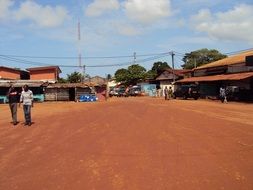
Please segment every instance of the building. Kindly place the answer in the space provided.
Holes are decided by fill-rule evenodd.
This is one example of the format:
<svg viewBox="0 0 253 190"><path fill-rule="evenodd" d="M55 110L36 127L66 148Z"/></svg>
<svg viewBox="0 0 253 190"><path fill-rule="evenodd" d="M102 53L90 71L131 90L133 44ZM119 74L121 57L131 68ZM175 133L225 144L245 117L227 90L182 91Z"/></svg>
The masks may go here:
<svg viewBox="0 0 253 190"><path fill-rule="evenodd" d="M44 90L43 92L44 87L48 85L48 83L44 83L43 81L39 81L23 80L0 80L0 103L4 103L8 102L7 96L6 96L10 86L11 85L18 90L19 93L21 93L23 85L28 85L29 89L30 89L33 91L34 99L35 101L42 102L44 101Z"/></svg>
<svg viewBox="0 0 253 190"><path fill-rule="evenodd" d="M164 95L163 93L166 86L168 88L171 87L174 91L174 81L176 81L182 79L186 77L190 77L191 75L191 70L177 69L165 69L161 74L156 77L156 80L160 90L161 91L157 93Z"/></svg>
<svg viewBox="0 0 253 190"><path fill-rule="evenodd" d="M221 86L225 86L236 94L237 99L244 100L253 100L253 94L252 96L253 88L253 50L249 50L251 51L246 51L236 55L217 61L198 67L193 70L193 77L184 79L177 81L177 84L185 84L198 83L200 87L200 94L204 97L218 97L219 93L219 89Z"/></svg>
<svg viewBox="0 0 253 190"><path fill-rule="evenodd" d="M0 79L3 80L16 80L25 79L29 79L29 73L26 71L15 68L11 68L2 66L0 66Z"/></svg>
<svg viewBox="0 0 253 190"><path fill-rule="evenodd" d="M48 84L44 89L45 102L46 101L79 101L81 96L86 95L96 95L99 101L103 101L105 98L105 94L106 86L93 83L55 83L53 84Z"/></svg>
<svg viewBox="0 0 253 190"><path fill-rule="evenodd" d="M104 78L99 76L96 76L92 77L84 81L84 82L88 82L93 83L99 85L105 85L107 83L107 79Z"/></svg>
<svg viewBox="0 0 253 190"><path fill-rule="evenodd" d="M29 68L27 70L29 71L30 75L30 79L33 80L39 80L48 81L57 82L59 78L59 75L61 72L60 68L57 66L49 66L45 67L41 67Z"/></svg>

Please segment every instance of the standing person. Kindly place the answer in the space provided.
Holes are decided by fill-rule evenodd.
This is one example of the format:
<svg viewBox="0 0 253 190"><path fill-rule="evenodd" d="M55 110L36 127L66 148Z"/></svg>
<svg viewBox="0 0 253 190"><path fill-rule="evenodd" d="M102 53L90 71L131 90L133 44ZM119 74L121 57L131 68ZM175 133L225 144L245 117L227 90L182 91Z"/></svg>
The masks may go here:
<svg viewBox="0 0 253 190"><path fill-rule="evenodd" d="M12 121L13 125L17 125L18 124L17 117L17 105L19 101L19 96L18 91L12 86L14 85L11 85L8 91L7 96L9 100L9 105L12 117Z"/></svg>
<svg viewBox="0 0 253 190"><path fill-rule="evenodd" d="M165 100L167 100L168 99L169 91L166 85L164 90Z"/></svg>
<svg viewBox="0 0 253 190"><path fill-rule="evenodd" d="M173 91L171 86L170 85L168 92L169 99L171 99L173 96Z"/></svg>
<svg viewBox="0 0 253 190"><path fill-rule="evenodd" d="M23 108L25 120L25 125L31 126L31 108L33 105L33 93L30 89L29 91L28 85L24 85L23 90L20 97L20 103L23 103Z"/></svg>
<svg viewBox="0 0 253 190"><path fill-rule="evenodd" d="M222 103L226 102L225 103L227 102L226 96L226 92L225 87L221 86L223 87L220 87L220 98Z"/></svg>

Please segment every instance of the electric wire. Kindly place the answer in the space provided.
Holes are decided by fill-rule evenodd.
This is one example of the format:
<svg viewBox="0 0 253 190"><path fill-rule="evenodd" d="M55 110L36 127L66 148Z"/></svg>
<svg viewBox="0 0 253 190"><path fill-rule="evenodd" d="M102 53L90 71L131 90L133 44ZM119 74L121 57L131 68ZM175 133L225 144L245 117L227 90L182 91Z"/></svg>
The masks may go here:
<svg viewBox="0 0 253 190"><path fill-rule="evenodd" d="M21 63L30 65L45 66L49 66L56 65L60 67L64 67L77 68L80 66L76 65L71 65L55 64L51 64L40 62L31 61L23 59L19 59L4 55L0 55L0 59L13 62ZM85 65L85 67L109 67L122 66L131 65L134 63L131 61L127 62L121 63L112 64L98 65ZM166 56L169 54L167 53L168 54L163 53L158 56L155 56L144 59L138 60L136 60L136 63L143 63L149 61L155 60Z"/></svg>
<svg viewBox="0 0 253 190"><path fill-rule="evenodd" d="M0 54L0 56L6 56L16 58L26 58L43 59L77 59L80 57L76 56L43 56L38 56L20 55L4 54ZM117 56L84 56L81 58L88 59L110 59L127 58L131 58L135 55L121 55ZM140 55L136 54L136 57L144 57L155 56L162 55L166 55L170 52L166 52L164 53L156 53L142 54Z"/></svg>

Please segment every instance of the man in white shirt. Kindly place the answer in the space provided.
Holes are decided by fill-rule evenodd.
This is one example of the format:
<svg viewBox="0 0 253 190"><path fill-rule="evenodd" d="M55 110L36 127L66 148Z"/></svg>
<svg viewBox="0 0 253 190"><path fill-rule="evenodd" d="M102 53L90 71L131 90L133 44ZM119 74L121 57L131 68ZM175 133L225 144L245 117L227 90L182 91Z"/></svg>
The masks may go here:
<svg viewBox="0 0 253 190"><path fill-rule="evenodd" d="M25 120L25 125L31 126L31 108L33 105L33 93L32 91L28 89L28 85L25 85L23 88L23 90L20 97L20 103L23 103L23 107Z"/></svg>

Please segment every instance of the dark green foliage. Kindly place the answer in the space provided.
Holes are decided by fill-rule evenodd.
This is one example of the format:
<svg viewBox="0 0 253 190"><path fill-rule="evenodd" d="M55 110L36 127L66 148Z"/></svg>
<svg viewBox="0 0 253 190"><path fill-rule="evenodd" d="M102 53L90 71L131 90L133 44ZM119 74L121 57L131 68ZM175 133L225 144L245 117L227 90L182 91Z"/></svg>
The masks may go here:
<svg viewBox="0 0 253 190"><path fill-rule="evenodd" d="M196 67L209 63L222 59L227 57L227 56L222 54L217 50L213 49L209 50L205 48L206 49L202 49L198 50L188 53L186 53L183 59L181 60L183 60L185 64L182 65L183 69L191 69L195 68L195 64L196 66Z"/></svg>
<svg viewBox="0 0 253 190"><path fill-rule="evenodd" d="M120 69L115 72L115 78L117 82L121 82L127 84L127 85L131 84L135 84L140 81L144 80L146 76L146 69L143 67L137 64L136 64L128 67L128 69Z"/></svg>
<svg viewBox="0 0 253 190"><path fill-rule="evenodd" d="M171 68L168 64L167 62L163 62L159 61L160 62L155 62L153 65L152 69L151 70L155 72L153 73L159 74L166 69L171 69Z"/></svg>
<svg viewBox="0 0 253 190"><path fill-rule="evenodd" d="M78 72L74 71L76 72L69 74L67 74L67 82L73 83L77 83L82 82L83 78L82 74Z"/></svg>
<svg viewBox="0 0 253 190"><path fill-rule="evenodd" d="M58 83L67 83L67 80L63 78L59 78L58 81Z"/></svg>

